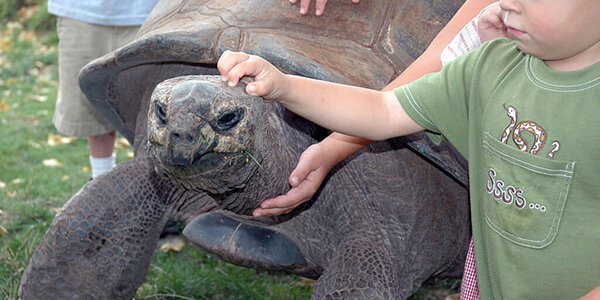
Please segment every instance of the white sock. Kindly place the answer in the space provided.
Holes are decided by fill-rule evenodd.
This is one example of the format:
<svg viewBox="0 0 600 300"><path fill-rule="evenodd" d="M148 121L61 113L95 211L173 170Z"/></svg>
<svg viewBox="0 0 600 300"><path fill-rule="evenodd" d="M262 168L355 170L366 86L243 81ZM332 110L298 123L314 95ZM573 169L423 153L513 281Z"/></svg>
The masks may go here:
<svg viewBox="0 0 600 300"><path fill-rule="evenodd" d="M116 164L116 156L114 152L111 156L107 157L99 158L95 158L91 156L89 157L90 163L92 170L92 178L95 178L108 171L112 169Z"/></svg>

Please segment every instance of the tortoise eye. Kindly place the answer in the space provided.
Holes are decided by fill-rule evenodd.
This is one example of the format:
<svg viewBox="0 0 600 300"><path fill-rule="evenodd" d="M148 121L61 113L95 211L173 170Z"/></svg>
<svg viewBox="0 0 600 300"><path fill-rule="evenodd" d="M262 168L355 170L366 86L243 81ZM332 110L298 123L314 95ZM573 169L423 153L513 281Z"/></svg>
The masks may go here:
<svg viewBox="0 0 600 300"><path fill-rule="evenodd" d="M167 121L165 108L159 103L156 103L155 106L155 113L158 120L161 125L165 125Z"/></svg>
<svg viewBox="0 0 600 300"><path fill-rule="evenodd" d="M225 112L219 117L216 124L219 129L224 131L229 130L233 128L242 120L244 113L245 112L241 109L237 109L237 110Z"/></svg>

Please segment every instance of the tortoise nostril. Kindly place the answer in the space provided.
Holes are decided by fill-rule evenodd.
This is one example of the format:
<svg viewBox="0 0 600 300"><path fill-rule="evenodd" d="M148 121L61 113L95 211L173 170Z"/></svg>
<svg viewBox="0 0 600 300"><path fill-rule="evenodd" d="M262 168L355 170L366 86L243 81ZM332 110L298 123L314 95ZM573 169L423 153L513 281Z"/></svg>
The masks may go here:
<svg viewBox="0 0 600 300"><path fill-rule="evenodd" d="M229 130L235 127L242 119L244 115L244 113L243 109L238 109L236 110L223 113L218 119L217 122L217 127L221 130Z"/></svg>
<svg viewBox="0 0 600 300"><path fill-rule="evenodd" d="M175 144L185 144L189 145L194 144L196 139L195 136L188 133L172 132L171 131L170 136L171 142Z"/></svg>

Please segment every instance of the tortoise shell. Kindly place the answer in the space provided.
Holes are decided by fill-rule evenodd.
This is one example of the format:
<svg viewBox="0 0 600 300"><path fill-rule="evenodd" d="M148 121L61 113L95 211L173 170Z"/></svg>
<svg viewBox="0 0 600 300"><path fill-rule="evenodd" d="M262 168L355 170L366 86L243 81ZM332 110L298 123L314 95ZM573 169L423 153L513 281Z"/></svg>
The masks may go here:
<svg viewBox="0 0 600 300"><path fill-rule="evenodd" d="M89 64L81 71L80 86L89 99L116 128L122 134L133 143L138 114L153 88L158 82L171 77L192 74L214 74L217 60L225 50L243 51L262 56L285 72L320 79L379 89L396 77L419 55L458 8L463 1L396 1L366 1L355 6L348 1L335 1L329 4L326 17L301 16L281 0L259 1L190 0L159 1L134 42Z"/></svg>

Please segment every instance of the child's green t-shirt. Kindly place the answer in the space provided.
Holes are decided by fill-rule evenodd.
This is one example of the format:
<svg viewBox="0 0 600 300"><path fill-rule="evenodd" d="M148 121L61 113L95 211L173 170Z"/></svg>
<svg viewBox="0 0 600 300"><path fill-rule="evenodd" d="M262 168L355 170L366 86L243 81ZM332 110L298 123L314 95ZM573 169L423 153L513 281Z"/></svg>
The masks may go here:
<svg viewBox="0 0 600 300"><path fill-rule="evenodd" d="M404 108L413 120L431 132L439 134L452 143L469 161L470 195L478 281L482 299L575 299L600 284L600 158L594 156L600 149L600 62L581 71L567 72L556 72L547 67L543 61L519 51L512 42L500 38L446 66L441 72L427 76L409 85L398 88L395 93Z"/></svg>

